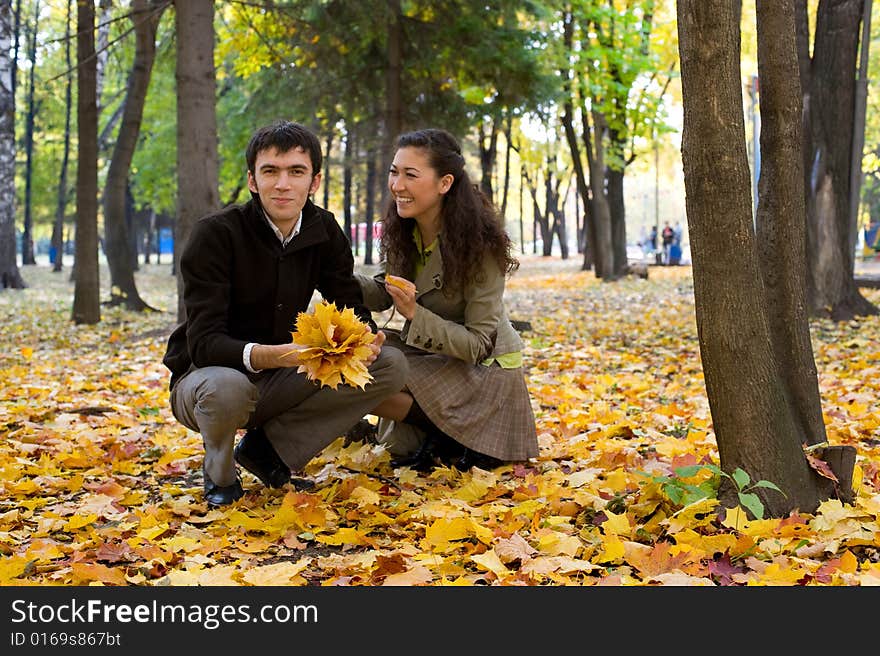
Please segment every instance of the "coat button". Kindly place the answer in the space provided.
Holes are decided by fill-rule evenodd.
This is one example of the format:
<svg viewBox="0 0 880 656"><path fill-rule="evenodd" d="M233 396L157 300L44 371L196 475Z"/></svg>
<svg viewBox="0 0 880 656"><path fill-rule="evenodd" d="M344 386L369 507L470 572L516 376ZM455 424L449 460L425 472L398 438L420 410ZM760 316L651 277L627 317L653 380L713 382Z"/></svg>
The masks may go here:
<svg viewBox="0 0 880 656"><path fill-rule="evenodd" d="M282 311L284 307L282 303L281 305L280 303L276 305L276 311L280 312Z"/></svg>

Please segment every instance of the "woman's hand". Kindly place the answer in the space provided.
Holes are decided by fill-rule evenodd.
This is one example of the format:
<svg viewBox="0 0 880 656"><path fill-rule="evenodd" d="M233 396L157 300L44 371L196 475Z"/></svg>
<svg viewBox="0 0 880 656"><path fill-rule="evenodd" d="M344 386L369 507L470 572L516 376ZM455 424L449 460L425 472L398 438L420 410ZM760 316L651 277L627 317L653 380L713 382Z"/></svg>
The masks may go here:
<svg viewBox="0 0 880 656"><path fill-rule="evenodd" d="M408 320L412 320L414 316L416 308L415 295L416 290L415 286L403 286L389 282L386 278L385 289L392 298L396 309L402 316Z"/></svg>

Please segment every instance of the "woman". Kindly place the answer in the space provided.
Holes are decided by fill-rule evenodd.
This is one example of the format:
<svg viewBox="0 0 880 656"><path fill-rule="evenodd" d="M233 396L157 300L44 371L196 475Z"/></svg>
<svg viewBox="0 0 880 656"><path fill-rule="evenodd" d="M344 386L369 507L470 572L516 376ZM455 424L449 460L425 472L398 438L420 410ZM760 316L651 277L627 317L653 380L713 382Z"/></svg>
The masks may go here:
<svg viewBox="0 0 880 656"><path fill-rule="evenodd" d="M486 469L506 462L527 460L538 455L535 421L522 368L522 342L506 315L502 301L506 277L519 266L511 254L511 244L489 199L470 182L457 139L442 129L425 129L400 135L388 179L390 198L381 236L382 270L372 278L358 274L366 305L374 312L392 307L406 320L399 334L388 330L388 342L404 351L410 368L404 390L382 402L373 413L385 419L379 423L380 439L397 458L391 464L424 470L433 466L435 457L464 470L475 464Z"/></svg>

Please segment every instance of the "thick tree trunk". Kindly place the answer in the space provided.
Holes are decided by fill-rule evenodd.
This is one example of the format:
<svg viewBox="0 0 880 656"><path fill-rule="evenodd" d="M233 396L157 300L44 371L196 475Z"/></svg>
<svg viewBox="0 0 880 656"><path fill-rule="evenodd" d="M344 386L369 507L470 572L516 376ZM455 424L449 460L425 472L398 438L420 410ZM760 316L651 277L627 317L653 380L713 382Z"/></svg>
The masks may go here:
<svg viewBox="0 0 880 656"><path fill-rule="evenodd" d="M802 114L801 90L797 67L793 4L768 7L768 0L760 0L758 12L762 27L759 31L759 65L762 71L762 88L761 111L767 118L762 121L761 141L762 163L758 190L759 196L756 220L758 252L766 298L773 349L799 435L809 446L826 440L817 375L811 341L805 291L806 257L805 203L803 185L802 130L800 118Z"/></svg>
<svg viewBox="0 0 880 656"><path fill-rule="evenodd" d="M104 194L105 250L111 277L111 305L124 305L128 310L139 311L153 309L140 297L135 280L136 254L127 221L128 175L138 139L145 101L155 55L155 38L159 20L165 5L152 6L151 0L133 0L131 17L134 27L136 43L134 57L127 87L122 120L109 166Z"/></svg>
<svg viewBox="0 0 880 656"><path fill-rule="evenodd" d="M404 131L401 80L403 65L403 14L400 0L386 0L388 13L387 36L387 68L385 72L385 89L384 136L381 149L382 161L382 170L387 171L392 162L395 142L398 136ZM384 185L380 200L384 204L388 190Z"/></svg>
<svg viewBox="0 0 880 656"><path fill-rule="evenodd" d="M877 309L862 296L854 279L854 252L850 222L851 158L855 104L855 75L863 0L822 0L818 7L810 77L809 96L805 102L809 149L806 159L809 168L805 171L807 206L808 303L812 315L844 321L859 315L877 314ZM802 16L798 23L799 29L804 29L805 21Z"/></svg>
<svg viewBox="0 0 880 656"><path fill-rule="evenodd" d="M100 320L100 296L98 259L97 202L98 184L97 168L98 158L98 114L96 94L95 21L94 6L92 2L77 2L78 109L77 114L78 147L75 253L75 286L72 319L77 324L97 324Z"/></svg>
<svg viewBox="0 0 880 656"><path fill-rule="evenodd" d="M609 282L614 279L614 267L612 241L611 216L610 209L605 191L605 170L603 141L606 131L603 115L594 112L583 111L583 137L587 154L591 194L589 213L593 223L589 241L595 265L596 277ZM593 121L592 136L588 119L591 114Z"/></svg>
<svg viewBox="0 0 880 656"><path fill-rule="evenodd" d="M178 195L177 200L178 214L175 243L175 263L187 241L194 223L202 216L219 208L218 175L219 164L218 157L215 93L213 0L187 0L175 3L177 56L176 72L177 90ZM178 275L178 319L182 321L185 317L182 279Z"/></svg>
<svg viewBox="0 0 880 656"><path fill-rule="evenodd" d="M26 287L17 264L15 225L15 137L13 75L15 63L11 56L11 44L13 37L11 3L7 0L0 2L0 178L7 182L0 186L0 289L21 289Z"/></svg>
<svg viewBox="0 0 880 656"><path fill-rule="evenodd" d="M684 110L682 151L685 179L687 216L692 248L695 304L702 363L722 468L729 473L740 467L755 481L766 480L776 484L787 496L765 489L756 489L770 515L781 517L796 509L812 513L828 490L808 464L802 445L817 436L802 434L802 423L814 421L816 406L798 414L798 400L791 397L811 386L803 381L786 385L786 376L804 376L803 324L806 316L796 310L797 244L789 245L781 263L760 263L752 222L749 169L746 151L739 64L740 40L738 2L734 0L680 0L677 7ZM798 210L792 197L792 176L797 174L798 140L789 138L801 118L796 105L781 97L772 115L762 102L764 161L773 176L762 180L762 189L778 180L780 187L762 208L762 235L771 238L796 238L795 217L778 213ZM761 82L783 94L796 76L793 0L758 0ZM799 363L783 370L777 362L777 352L798 355ZM784 305L768 320L768 299L778 299ZM725 505L737 505L735 490L727 489ZM762 279L762 270L771 282L768 297ZM782 45L771 49L767 39L782 39ZM785 321L791 324L780 336L775 333Z"/></svg>
<svg viewBox="0 0 880 656"><path fill-rule="evenodd" d="M607 171L608 189L608 200L611 224L613 266L614 276L618 278L626 275L628 268L628 262L626 236L626 226L624 192L624 170L616 170L609 167Z"/></svg>

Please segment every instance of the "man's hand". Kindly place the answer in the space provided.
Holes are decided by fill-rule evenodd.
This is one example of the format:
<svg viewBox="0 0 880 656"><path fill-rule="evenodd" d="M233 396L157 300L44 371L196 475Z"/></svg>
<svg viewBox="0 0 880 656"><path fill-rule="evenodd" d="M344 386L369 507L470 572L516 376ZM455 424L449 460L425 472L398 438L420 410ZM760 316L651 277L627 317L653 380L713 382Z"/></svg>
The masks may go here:
<svg viewBox="0 0 880 656"><path fill-rule="evenodd" d="M370 366L378 357L381 351L381 348L386 339L386 334L380 329L376 334L374 341L369 346L372 353L366 360L367 366Z"/></svg>
<svg viewBox="0 0 880 656"><path fill-rule="evenodd" d="M299 366L300 362L298 354L304 347L291 342L287 344L269 345L265 345L259 344L254 346L251 352L251 366L257 370Z"/></svg>

